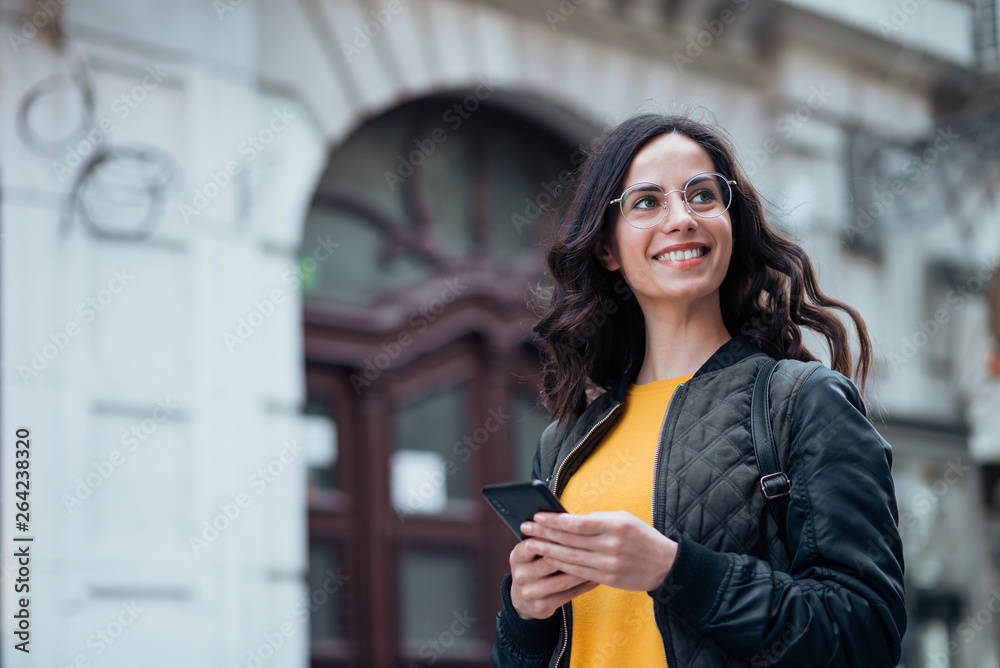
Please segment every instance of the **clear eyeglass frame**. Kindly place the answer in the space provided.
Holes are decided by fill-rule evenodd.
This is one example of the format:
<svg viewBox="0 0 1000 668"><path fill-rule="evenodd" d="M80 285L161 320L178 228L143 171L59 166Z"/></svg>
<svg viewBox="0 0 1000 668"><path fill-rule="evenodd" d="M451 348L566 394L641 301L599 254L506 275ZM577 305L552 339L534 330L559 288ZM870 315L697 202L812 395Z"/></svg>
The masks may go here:
<svg viewBox="0 0 1000 668"><path fill-rule="evenodd" d="M681 192L688 212L700 218L711 219L722 215L730 208L732 201L732 186L738 185L736 181L729 179L723 174L716 172L701 172L691 177L685 184L684 188L665 191L657 184L650 182L639 182L631 185L625 189L620 197L610 201L609 205L618 203L623 217L631 225L639 229L648 229L656 226L663 220L670 208L669 194L673 192ZM722 182L729 188L729 195L725 207L721 212L708 216L697 213L692 208L687 198L687 188L696 180L707 176L715 176L720 177ZM640 187L647 189L651 186L663 194L664 204L661 208L659 217L655 220L646 225L638 225L628 218L624 207L626 198L630 192Z"/></svg>

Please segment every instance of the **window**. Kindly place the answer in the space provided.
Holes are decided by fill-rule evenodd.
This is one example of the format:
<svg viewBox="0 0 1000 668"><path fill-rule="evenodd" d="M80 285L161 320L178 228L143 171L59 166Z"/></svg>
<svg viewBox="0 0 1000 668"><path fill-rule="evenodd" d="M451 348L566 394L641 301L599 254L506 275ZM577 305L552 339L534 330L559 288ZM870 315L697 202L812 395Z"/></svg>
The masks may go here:
<svg viewBox="0 0 1000 668"><path fill-rule="evenodd" d="M974 44L976 51L978 64L982 70L993 71L1000 68L1000 9L998 0L975 0L974 9L975 19L973 23L974 35Z"/></svg>
<svg viewBox="0 0 1000 668"><path fill-rule="evenodd" d="M375 301L382 294L411 287L435 273L485 266L505 277L539 273L541 243L565 192L574 163L574 149L546 135L533 125L510 114L484 107L463 121L452 112L457 98L444 96L410 103L367 122L338 149L324 174L307 219L302 250L303 288L308 299L358 306ZM320 241L329 237L340 245L326 259L326 253L314 252Z"/></svg>
<svg viewBox="0 0 1000 668"><path fill-rule="evenodd" d="M470 654L492 627L492 617L484 619L478 614L474 589L475 577L474 559L461 551L420 548L412 548L404 551L400 558L399 595L400 607L399 640L403 657L413 661L431 663L441 659Z"/></svg>
<svg viewBox="0 0 1000 668"><path fill-rule="evenodd" d="M390 462L390 488L393 505L399 514L425 513L430 514L440 513L457 503L468 503L472 498L468 461L461 436L469 430L466 423L467 408L462 386L457 384L430 392L404 404L397 410L395 418L394 450Z"/></svg>

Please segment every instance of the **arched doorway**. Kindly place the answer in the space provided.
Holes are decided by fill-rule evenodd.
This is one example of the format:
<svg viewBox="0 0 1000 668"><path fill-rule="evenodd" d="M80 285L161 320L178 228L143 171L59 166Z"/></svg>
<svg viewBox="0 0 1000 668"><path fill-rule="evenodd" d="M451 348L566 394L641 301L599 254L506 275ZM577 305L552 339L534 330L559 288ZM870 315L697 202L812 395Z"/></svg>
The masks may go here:
<svg viewBox="0 0 1000 668"><path fill-rule="evenodd" d="M483 98L483 90L437 95L406 103L364 123L332 154L308 215L302 252L305 356L309 412L333 419L337 436L336 452L309 470L309 591L324 591L311 614L312 666L487 666L500 583L514 539L481 501L479 490L483 484L527 478L537 440L548 419L543 408L536 406L538 361L531 339L530 287L544 278L543 246L572 169L582 161L579 143L557 135L507 100Z"/></svg>

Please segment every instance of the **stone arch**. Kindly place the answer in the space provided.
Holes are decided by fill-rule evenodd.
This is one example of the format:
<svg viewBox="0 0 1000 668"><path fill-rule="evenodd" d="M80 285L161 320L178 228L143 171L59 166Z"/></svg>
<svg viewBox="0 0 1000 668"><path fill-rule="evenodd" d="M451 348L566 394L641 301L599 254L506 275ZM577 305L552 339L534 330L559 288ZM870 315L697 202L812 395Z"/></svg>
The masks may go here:
<svg viewBox="0 0 1000 668"><path fill-rule="evenodd" d="M495 82L501 91L555 130L580 135L610 125L630 111L635 100L651 99L671 88L678 74L669 63L624 50L609 41L589 38L561 22L551 26L544 11L520 12L447 0L433 3L401 2L401 9L380 25L377 19L381 7L364 2L302 3L300 12L282 14L264 5L262 18L274 58L263 64L294 89L312 111L328 145L337 145L365 120L408 100L452 90L474 90L482 80Z"/></svg>

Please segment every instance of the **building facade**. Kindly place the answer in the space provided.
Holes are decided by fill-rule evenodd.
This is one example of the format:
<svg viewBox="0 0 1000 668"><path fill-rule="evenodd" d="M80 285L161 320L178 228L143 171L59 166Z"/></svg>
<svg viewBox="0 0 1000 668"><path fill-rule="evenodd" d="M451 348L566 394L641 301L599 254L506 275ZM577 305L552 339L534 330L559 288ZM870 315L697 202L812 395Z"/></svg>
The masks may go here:
<svg viewBox="0 0 1000 668"><path fill-rule="evenodd" d="M4 640L1 658L12 665L161 665L485 666L512 538L479 499L480 485L523 478L547 415L536 403L538 359L531 338L533 293L544 284L543 247L575 168L603 130L639 110L711 112L734 138L748 176L769 199L774 222L804 243L826 292L859 308L877 345L873 417L892 446L910 606L903 666L997 666L1000 409L996 291L989 290L1000 252L996 3L729 0L709 3L625 0L332 0L133 3L105 0L86 3L4 2L0 139L3 428L29 427L32 435L32 654L22 656ZM3 619L14 615L12 527L4 521ZM13 498L13 476L3 476L3 503ZM14 451L4 448L3 471L13 471Z"/></svg>

